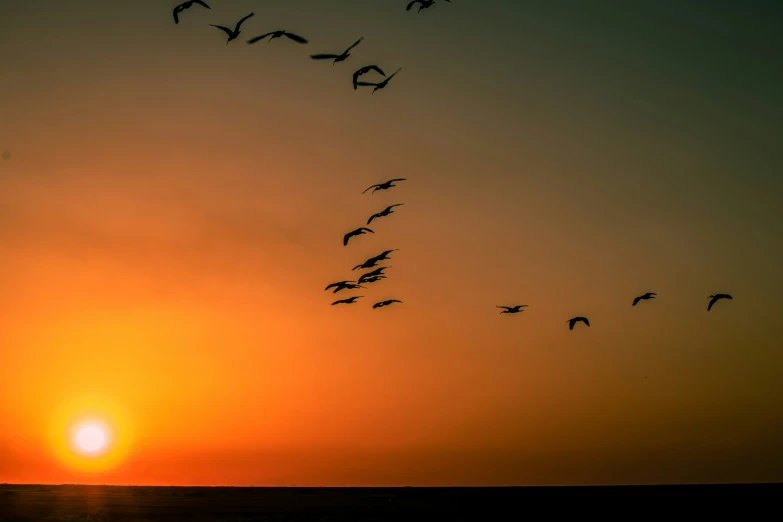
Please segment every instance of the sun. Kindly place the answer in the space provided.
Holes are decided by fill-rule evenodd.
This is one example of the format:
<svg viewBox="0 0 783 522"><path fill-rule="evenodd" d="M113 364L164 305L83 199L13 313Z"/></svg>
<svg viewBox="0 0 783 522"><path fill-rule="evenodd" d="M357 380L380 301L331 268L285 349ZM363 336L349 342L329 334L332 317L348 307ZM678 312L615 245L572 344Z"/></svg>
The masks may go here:
<svg viewBox="0 0 783 522"><path fill-rule="evenodd" d="M98 425L92 424L88 424L78 428L76 435L76 443L79 449L87 453L93 454L98 452L105 448L107 436L104 429L103 429Z"/></svg>
<svg viewBox="0 0 783 522"><path fill-rule="evenodd" d="M127 412L112 401L104 397L89 396L70 401L57 411L53 419L51 434L54 451L59 460L76 469L86 472L102 472L115 467L126 457L132 444L134 431Z"/></svg>

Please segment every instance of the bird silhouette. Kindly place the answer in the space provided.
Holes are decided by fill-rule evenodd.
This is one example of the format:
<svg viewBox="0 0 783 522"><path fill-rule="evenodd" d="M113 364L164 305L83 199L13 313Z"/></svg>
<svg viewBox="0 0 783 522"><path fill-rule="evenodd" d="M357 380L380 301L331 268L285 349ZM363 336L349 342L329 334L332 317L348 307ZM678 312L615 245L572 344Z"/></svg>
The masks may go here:
<svg viewBox="0 0 783 522"><path fill-rule="evenodd" d="M373 305L373 309L380 308L382 307L391 305L393 303L402 303L402 301L394 299L389 299L391 300L387 300L376 303Z"/></svg>
<svg viewBox="0 0 783 522"><path fill-rule="evenodd" d="M363 269L371 268L377 266L378 262L378 260L371 258L361 264L354 267L352 270Z"/></svg>
<svg viewBox="0 0 783 522"><path fill-rule="evenodd" d="M419 12L423 9L431 7L435 2L435 0L412 0L407 6L406 10L410 10L418 2L420 5L418 12ZM444 0L450 3L452 0Z"/></svg>
<svg viewBox="0 0 783 522"><path fill-rule="evenodd" d="M356 283L358 281L349 280L345 280L329 284L325 289L325 291L329 290L330 288L337 287L344 287L348 284L352 283ZM336 289L335 292L337 291Z"/></svg>
<svg viewBox="0 0 783 522"><path fill-rule="evenodd" d="M407 6L406 11L410 11L413 6L418 3L420 4L419 8L417 13L424 9L431 7L434 3L434 0L412 0Z"/></svg>
<svg viewBox="0 0 783 522"><path fill-rule="evenodd" d="M383 271L388 268L392 268L389 266L383 266L385 267L380 267L370 272L365 273L359 278L358 283L360 284L364 282L368 279L373 277L380 276L386 277Z"/></svg>
<svg viewBox="0 0 783 522"><path fill-rule="evenodd" d="M364 234L368 232L371 233L375 233L371 229L364 227L360 227L344 235L344 247L348 244L349 239L352 237Z"/></svg>
<svg viewBox="0 0 783 522"><path fill-rule="evenodd" d="M388 254L399 249L391 249L393 250L388 250L376 256L372 257L368 259L363 263L353 268L352 270L356 270L362 268L362 269L375 267L379 261L389 259Z"/></svg>
<svg viewBox="0 0 783 522"><path fill-rule="evenodd" d="M589 327L590 325L588 319L584 317L575 317L567 321L569 324L569 329L572 330L577 322L583 322Z"/></svg>
<svg viewBox="0 0 783 522"><path fill-rule="evenodd" d="M190 8L194 3L201 5L207 9L211 9L209 5L207 5L204 1L200 0L189 0L175 7L173 11L173 15L175 23L177 24L179 23L179 19L178 15L183 11Z"/></svg>
<svg viewBox="0 0 783 522"><path fill-rule="evenodd" d="M357 90L358 87L357 82L359 77L372 71L376 71L380 74L385 77L387 75L376 65L368 65L361 68L354 72L353 77L353 82L354 90Z"/></svg>
<svg viewBox="0 0 783 522"><path fill-rule="evenodd" d="M333 59L333 65L339 62L346 60L350 55L350 51L360 43L363 41L364 37L360 37L357 41L344 51L340 54L319 54L311 55L311 59L316 60L320 60Z"/></svg>
<svg viewBox="0 0 783 522"><path fill-rule="evenodd" d="M347 283L347 284L341 286L337 288L333 291L333 293L337 293L342 290L346 289L350 290L359 289L359 288L364 289L365 287L358 284Z"/></svg>
<svg viewBox="0 0 783 522"><path fill-rule="evenodd" d="M649 292L637 297L633 300L632 306L636 306L639 301L642 300L654 299L657 294L652 292Z"/></svg>
<svg viewBox="0 0 783 522"><path fill-rule="evenodd" d="M239 36L240 32L240 27L242 23L254 15L251 11L251 13L238 21L234 29L232 30L226 27L218 25L210 24L210 26L218 28L227 33L228 39L226 45L231 41L235 39Z"/></svg>
<svg viewBox="0 0 783 522"><path fill-rule="evenodd" d="M361 282L365 283L370 284L386 278L388 277L384 275L377 275L379 276L374 276L366 278Z"/></svg>
<svg viewBox="0 0 783 522"><path fill-rule="evenodd" d="M366 193L368 190L373 189L372 194L379 190L386 190L392 187L398 186L393 184L396 181L403 181L407 178L398 178L387 181L383 183L373 185L364 190L362 194Z"/></svg>
<svg viewBox="0 0 783 522"><path fill-rule="evenodd" d="M248 44L253 44L270 36L270 43L273 39L278 38L285 36L294 41L303 44L309 43L306 39L298 35L291 33L287 32L284 30L278 30L261 35L253 38L247 41Z"/></svg>
<svg viewBox="0 0 783 522"><path fill-rule="evenodd" d="M365 296L353 296L351 297L346 299L338 300L332 303L332 306L340 304L354 304L356 300L356 299L364 297Z"/></svg>
<svg viewBox="0 0 783 522"><path fill-rule="evenodd" d="M379 213L374 214L368 219L367 224L369 225L374 219L387 216L395 212L391 209L397 206L401 206L404 204L395 204L387 207Z"/></svg>
<svg viewBox="0 0 783 522"><path fill-rule="evenodd" d="M403 69L399 67L399 69L387 77L382 81L377 83L369 82L356 82L356 86L373 86L374 88L372 94L381 89L385 88L391 79Z"/></svg>
<svg viewBox="0 0 783 522"><path fill-rule="evenodd" d="M726 294L717 294L707 297L711 299L707 309L709 311L718 300L723 299L733 299L732 295Z"/></svg>
<svg viewBox="0 0 783 522"><path fill-rule="evenodd" d="M378 255L371 258L372 260L376 261L380 261L388 259L390 259L387 255L394 251L398 251L400 249L393 249L391 250L387 250Z"/></svg>
<svg viewBox="0 0 783 522"><path fill-rule="evenodd" d="M506 306L497 306L497 308L501 308L506 309L500 313L503 314L513 314L521 312L523 312L522 308L529 306L527 305L516 305L512 307Z"/></svg>

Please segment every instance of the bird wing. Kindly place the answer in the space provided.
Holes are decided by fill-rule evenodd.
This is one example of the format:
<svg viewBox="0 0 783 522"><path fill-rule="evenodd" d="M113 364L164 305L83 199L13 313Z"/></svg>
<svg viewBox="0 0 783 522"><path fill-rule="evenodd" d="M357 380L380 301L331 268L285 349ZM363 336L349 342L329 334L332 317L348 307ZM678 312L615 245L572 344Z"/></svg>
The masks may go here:
<svg viewBox="0 0 783 522"><path fill-rule="evenodd" d="M391 303L395 302L399 303L403 303L401 302L403 301L394 299L389 301Z"/></svg>
<svg viewBox="0 0 783 522"><path fill-rule="evenodd" d="M238 32L240 27L244 21L245 21L255 15L254 14L252 11L251 13L244 17L238 21L235 28L235 32Z"/></svg>
<svg viewBox="0 0 783 522"><path fill-rule="evenodd" d="M569 329L572 330L573 330L575 322L573 319L568 321L569 325Z"/></svg>
<svg viewBox="0 0 783 522"><path fill-rule="evenodd" d="M218 25L210 24L213 27L220 29L228 34L229 38L231 36L233 36L234 32L230 29L226 27Z"/></svg>
<svg viewBox="0 0 783 522"><path fill-rule="evenodd" d="M408 7L405 9L409 11L415 4L420 2L422 0L412 0L407 6Z"/></svg>
<svg viewBox="0 0 783 522"><path fill-rule="evenodd" d="M176 24L179 24L178 13L180 10L179 6L173 10L173 17Z"/></svg>
<svg viewBox="0 0 783 522"><path fill-rule="evenodd" d="M309 42L304 38L298 35L290 33L284 33L284 35L288 37L290 39L295 41L299 43L305 44Z"/></svg>
<svg viewBox="0 0 783 522"><path fill-rule="evenodd" d="M364 38L365 37L360 37L358 40L347 49L345 51L343 54L346 54L360 43L361 43Z"/></svg>
<svg viewBox="0 0 783 522"><path fill-rule="evenodd" d="M374 233L374 231L368 228L364 227L363 227L358 230L362 230L370 233Z"/></svg>
<svg viewBox="0 0 783 522"><path fill-rule="evenodd" d="M392 205L388 207L387 206L387 210L388 210L394 207L398 206L402 206L405 204L394 204Z"/></svg>
<svg viewBox="0 0 783 522"><path fill-rule="evenodd" d="M380 84L376 83L368 82L357 82L356 85L359 86L376 86L376 87Z"/></svg>
<svg viewBox="0 0 783 522"><path fill-rule="evenodd" d="M400 68L392 74L387 77L382 83L387 83L398 73L403 69L401 68Z"/></svg>
<svg viewBox="0 0 783 522"><path fill-rule="evenodd" d="M328 290L333 287L339 286L343 283L331 283L333 284L329 284L325 289L325 291Z"/></svg>
<svg viewBox="0 0 783 522"><path fill-rule="evenodd" d="M384 72L377 66L375 65L371 65L373 66L369 66L368 71L369 73L369 70L374 70L381 74L381 75L386 76Z"/></svg>
<svg viewBox="0 0 783 522"><path fill-rule="evenodd" d="M641 297L635 297L633 301L632 306L636 306L638 302L638 301L642 299Z"/></svg>
<svg viewBox="0 0 783 522"><path fill-rule="evenodd" d="M368 225L376 218L382 217L382 215L381 213L377 213L377 214L372 215L369 219L367 223Z"/></svg>
<svg viewBox="0 0 783 522"><path fill-rule="evenodd" d="M314 54L316 55L311 55L311 59L316 60L334 59L338 57L338 55L332 54Z"/></svg>
<svg viewBox="0 0 783 522"><path fill-rule="evenodd" d="M408 180L405 178L396 178L398 179L394 179L387 181L387 183L391 183L397 181L401 181Z"/></svg>
<svg viewBox="0 0 783 522"><path fill-rule="evenodd" d="M713 296L708 306L708 311L710 311L712 307L717 301L717 300L721 298L717 296Z"/></svg>
<svg viewBox="0 0 783 522"><path fill-rule="evenodd" d="M197 3L208 9L211 9L209 5L207 5L204 1L200 0L193 0L193 2Z"/></svg>
<svg viewBox="0 0 783 522"><path fill-rule="evenodd" d="M367 191L376 187L378 187L381 185L376 185L378 184L371 186L366 189L361 193L363 194L367 192ZM361 82L360 83L361 85Z"/></svg>
<svg viewBox="0 0 783 522"><path fill-rule="evenodd" d="M351 237L355 235L355 232L349 232L344 235L344 246L347 245L348 241Z"/></svg>
<svg viewBox="0 0 783 522"><path fill-rule="evenodd" d="M495 307L505 309L510 311L511 309L511 307L505 306L497 306Z"/></svg>
<svg viewBox="0 0 783 522"><path fill-rule="evenodd" d="M270 32L265 34L252 38L246 42L249 44L253 44L273 34L274 34L274 32Z"/></svg>
<svg viewBox="0 0 783 522"><path fill-rule="evenodd" d="M590 325L589 320L586 318L582 318L582 321L589 327Z"/></svg>

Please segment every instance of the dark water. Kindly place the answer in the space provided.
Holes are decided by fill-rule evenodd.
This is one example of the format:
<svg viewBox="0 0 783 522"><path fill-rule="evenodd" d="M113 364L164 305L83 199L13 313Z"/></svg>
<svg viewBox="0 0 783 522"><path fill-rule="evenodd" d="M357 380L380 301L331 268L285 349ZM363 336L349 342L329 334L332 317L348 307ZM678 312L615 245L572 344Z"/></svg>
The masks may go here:
<svg viewBox="0 0 783 522"><path fill-rule="evenodd" d="M745 520L779 519L783 496L783 484L775 485L655 486L629 487L491 488L220 488L0 485L0 521L70 522L225 521L356 521L425 520L466 521L545 520L587 515L623 520L639 520L651 515L702 520L719 514Z"/></svg>

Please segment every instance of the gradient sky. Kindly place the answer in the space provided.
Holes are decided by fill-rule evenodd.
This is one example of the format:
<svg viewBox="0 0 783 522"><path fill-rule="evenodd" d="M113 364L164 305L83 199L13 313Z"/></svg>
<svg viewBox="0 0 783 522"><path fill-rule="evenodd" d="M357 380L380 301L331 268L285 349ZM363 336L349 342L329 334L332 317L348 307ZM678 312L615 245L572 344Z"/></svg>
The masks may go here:
<svg viewBox="0 0 783 522"><path fill-rule="evenodd" d="M778 2L678 1L454 0L418 14L404 11L405 0L211 0L211 12L194 6L174 26L170 3L153 0L127 2L26 0L0 6L0 148L11 153L0 169L0 482L231 485L496 485L761 481L783 481L783 100L783 6ZM93 397L116 405L134 439L122 461L98 474L72 465L53 449L53 420L69 405ZM389 247L396 248L387 280L377 283L355 307L331 307L325 284L357 274L350 267ZM371 63L402 72L378 94L351 89L352 70ZM341 236L390 203L406 204L344 248ZM279 28L307 36L308 47L284 39L248 47L243 40ZM311 62L308 54L342 50L360 36L366 37L346 63ZM225 35L207 24L231 25L251 11L239 40L225 46ZM409 178L391 191L361 195L366 186L394 177ZM499 316L496 304L530 304L522 315ZM568 331L566 319L585 314L593 326ZM735 295L706 312L707 296L718 291ZM399 298L404 304L372 311L369 300ZM659 298L631 308L633 296L655 291Z"/></svg>

